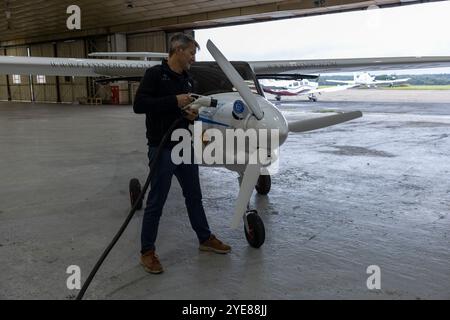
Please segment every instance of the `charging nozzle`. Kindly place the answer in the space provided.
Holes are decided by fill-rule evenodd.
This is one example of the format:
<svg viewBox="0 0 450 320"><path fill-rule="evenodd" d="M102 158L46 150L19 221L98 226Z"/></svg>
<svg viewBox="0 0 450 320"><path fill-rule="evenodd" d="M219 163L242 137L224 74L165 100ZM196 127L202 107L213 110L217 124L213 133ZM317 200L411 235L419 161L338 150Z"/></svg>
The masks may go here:
<svg viewBox="0 0 450 320"><path fill-rule="evenodd" d="M203 96L195 94L191 94L190 96L195 99L194 100L194 101L187 105L182 109L187 109L187 108L199 110L202 107L214 108L217 107L217 100L209 96Z"/></svg>

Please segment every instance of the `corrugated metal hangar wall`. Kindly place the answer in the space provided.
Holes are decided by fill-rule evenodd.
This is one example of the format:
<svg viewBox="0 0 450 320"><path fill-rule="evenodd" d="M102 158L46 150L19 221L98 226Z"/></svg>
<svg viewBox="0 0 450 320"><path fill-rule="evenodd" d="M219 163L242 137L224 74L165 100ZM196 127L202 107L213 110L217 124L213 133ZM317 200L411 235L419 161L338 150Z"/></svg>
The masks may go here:
<svg viewBox="0 0 450 320"><path fill-rule="evenodd" d="M117 34L67 41L49 42L12 47L0 48L0 55L44 57L65 57L86 58L88 53L98 51L144 51L167 52L167 42L172 34L162 31L134 34ZM89 97L99 97L107 102L110 97L109 86L98 86L92 78L80 77L33 76L25 75L0 75L0 100L48 102L70 103L84 101ZM128 98L123 100L130 104L138 84L121 83L122 94ZM192 30L185 32L193 34Z"/></svg>

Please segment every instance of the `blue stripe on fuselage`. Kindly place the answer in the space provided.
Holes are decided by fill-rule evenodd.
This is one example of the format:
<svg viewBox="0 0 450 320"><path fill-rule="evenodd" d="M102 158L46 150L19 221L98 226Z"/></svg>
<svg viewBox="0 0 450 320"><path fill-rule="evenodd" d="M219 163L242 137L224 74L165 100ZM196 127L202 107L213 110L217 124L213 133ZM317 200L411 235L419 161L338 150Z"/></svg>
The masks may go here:
<svg viewBox="0 0 450 320"><path fill-rule="evenodd" d="M202 117L203 116L199 116L199 120L201 120L201 121L206 123L215 124L227 127L229 127L229 125L214 121L210 119Z"/></svg>

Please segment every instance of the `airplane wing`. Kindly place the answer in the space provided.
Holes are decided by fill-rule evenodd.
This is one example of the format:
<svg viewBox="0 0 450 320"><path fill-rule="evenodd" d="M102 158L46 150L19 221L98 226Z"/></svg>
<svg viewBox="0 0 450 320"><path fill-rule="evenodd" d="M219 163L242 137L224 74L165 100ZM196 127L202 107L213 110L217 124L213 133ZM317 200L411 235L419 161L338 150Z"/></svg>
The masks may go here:
<svg viewBox="0 0 450 320"><path fill-rule="evenodd" d="M162 62L158 61L146 61L103 59L54 58L50 57L22 57L0 56L0 74L48 75L67 76L86 76L90 77L109 76L119 77L124 76L132 77L143 76L146 69ZM435 56L431 57L405 57L337 59L297 60L263 61L256 61L248 62L256 74L279 73L297 70L307 74L333 72L363 71L378 70L407 69L427 68L450 67L450 56ZM120 58L123 53L118 53Z"/></svg>
<svg viewBox="0 0 450 320"><path fill-rule="evenodd" d="M405 78L403 79L387 80L374 80L374 84L386 84L401 83L406 82L411 79L409 78Z"/></svg>
<svg viewBox="0 0 450 320"><path fill-rule="evenodd" d="M333 92L343 91L352 88L357 87L360 85L352 84L350 85L342 85L330 87L314 89L307 92L301 93L301 95L318 94L324 93Z"/></svg>
<svg viewBox="0 0 450 320"><path fill-rule="evenodd" d="M308 89L304 89L304 91L290 91L286 88L278 87L263 86L262 84L262 88L264 92L275 95L289 96L293 96L302 95L310 92L310 90Z"/></svg>
<svg viewBox="0 0 450 320"><path fill-rule="evenodd" d="M335 59L296 60L262 61L252 61L248 62L256 74L276 73L299 71L303 73L314 74L314 73L345 72L384 70L407 69L450 67L450 56L426 56L422 57L391 57L369 58Z"/></svg>
<svg viewBox="0 0 450 320"><path fill-rule="evenodd" d="M166 58L168 57L168 53L153 52L95 52L88 54L88 56L93 57L119 57L124 58L128 57L137 58Z"/></svg>
<svg viewBox="0 0 450 320"><path fill-rule="evenodd" d="M319 79L319 75L296 74L289 74L285 73L281 74L280 73L268 74L264 74L260 73L262 74L257 74L256 76L258 80L262 79L277 80L302 80L304 79L317 80L318 77Z"/></svg>
<svg viewBox="0 0 450 320"><path fill-rule="evenodd" d="M129 77L138 76L142 77L147 69L154 65L162 63L159 61L141 61L123 60L101 59L56 58L45 57L24 57L0 56L0 74L40 75L57 76L84 76L88 77L111 76L127 76Z"/></svg>

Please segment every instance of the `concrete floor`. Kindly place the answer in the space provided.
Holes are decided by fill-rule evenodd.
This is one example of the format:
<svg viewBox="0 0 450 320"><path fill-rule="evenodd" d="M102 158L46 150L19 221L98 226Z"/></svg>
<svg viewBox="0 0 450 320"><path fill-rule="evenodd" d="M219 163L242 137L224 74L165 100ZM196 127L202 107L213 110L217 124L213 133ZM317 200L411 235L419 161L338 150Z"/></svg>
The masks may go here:
<svg viewBox="0 0 450 320"><path fill-rule="evenodd" d="M179 185L175 179L162 217L157 245L160 259L167 272L156 276L145 273L138 263L142 210L137 213L119 242L100 269L84 298L92 299L450 299L450 293L450 181L450 92L407 92L408 98L398 92L375 90L352 90L324 97L317 103L287 100L279 105L288 118L295 118L305 112L324 110L362 110L365 117L341 125L305 134L291 134L282 148L279 174L272 176L272 190L268 196L253 196L251 204L259 210L266 227L266 243L259 249L249 248L242 231L228 228L238 190L237 175L224 169L201 168L201 178L205 206L212 231L234 248L230 255L219 255L199 252L194 232L190 228ZM147 171L144 118L134 114L129 106L95 106L0 103L0 299L73 299L77 292L66 288L68 265L80 265L83 281L123 221L129 209L128 182L133 177L145 178ZM381 290L368 290L366 268L375 264L381 269Z"/></svg>

